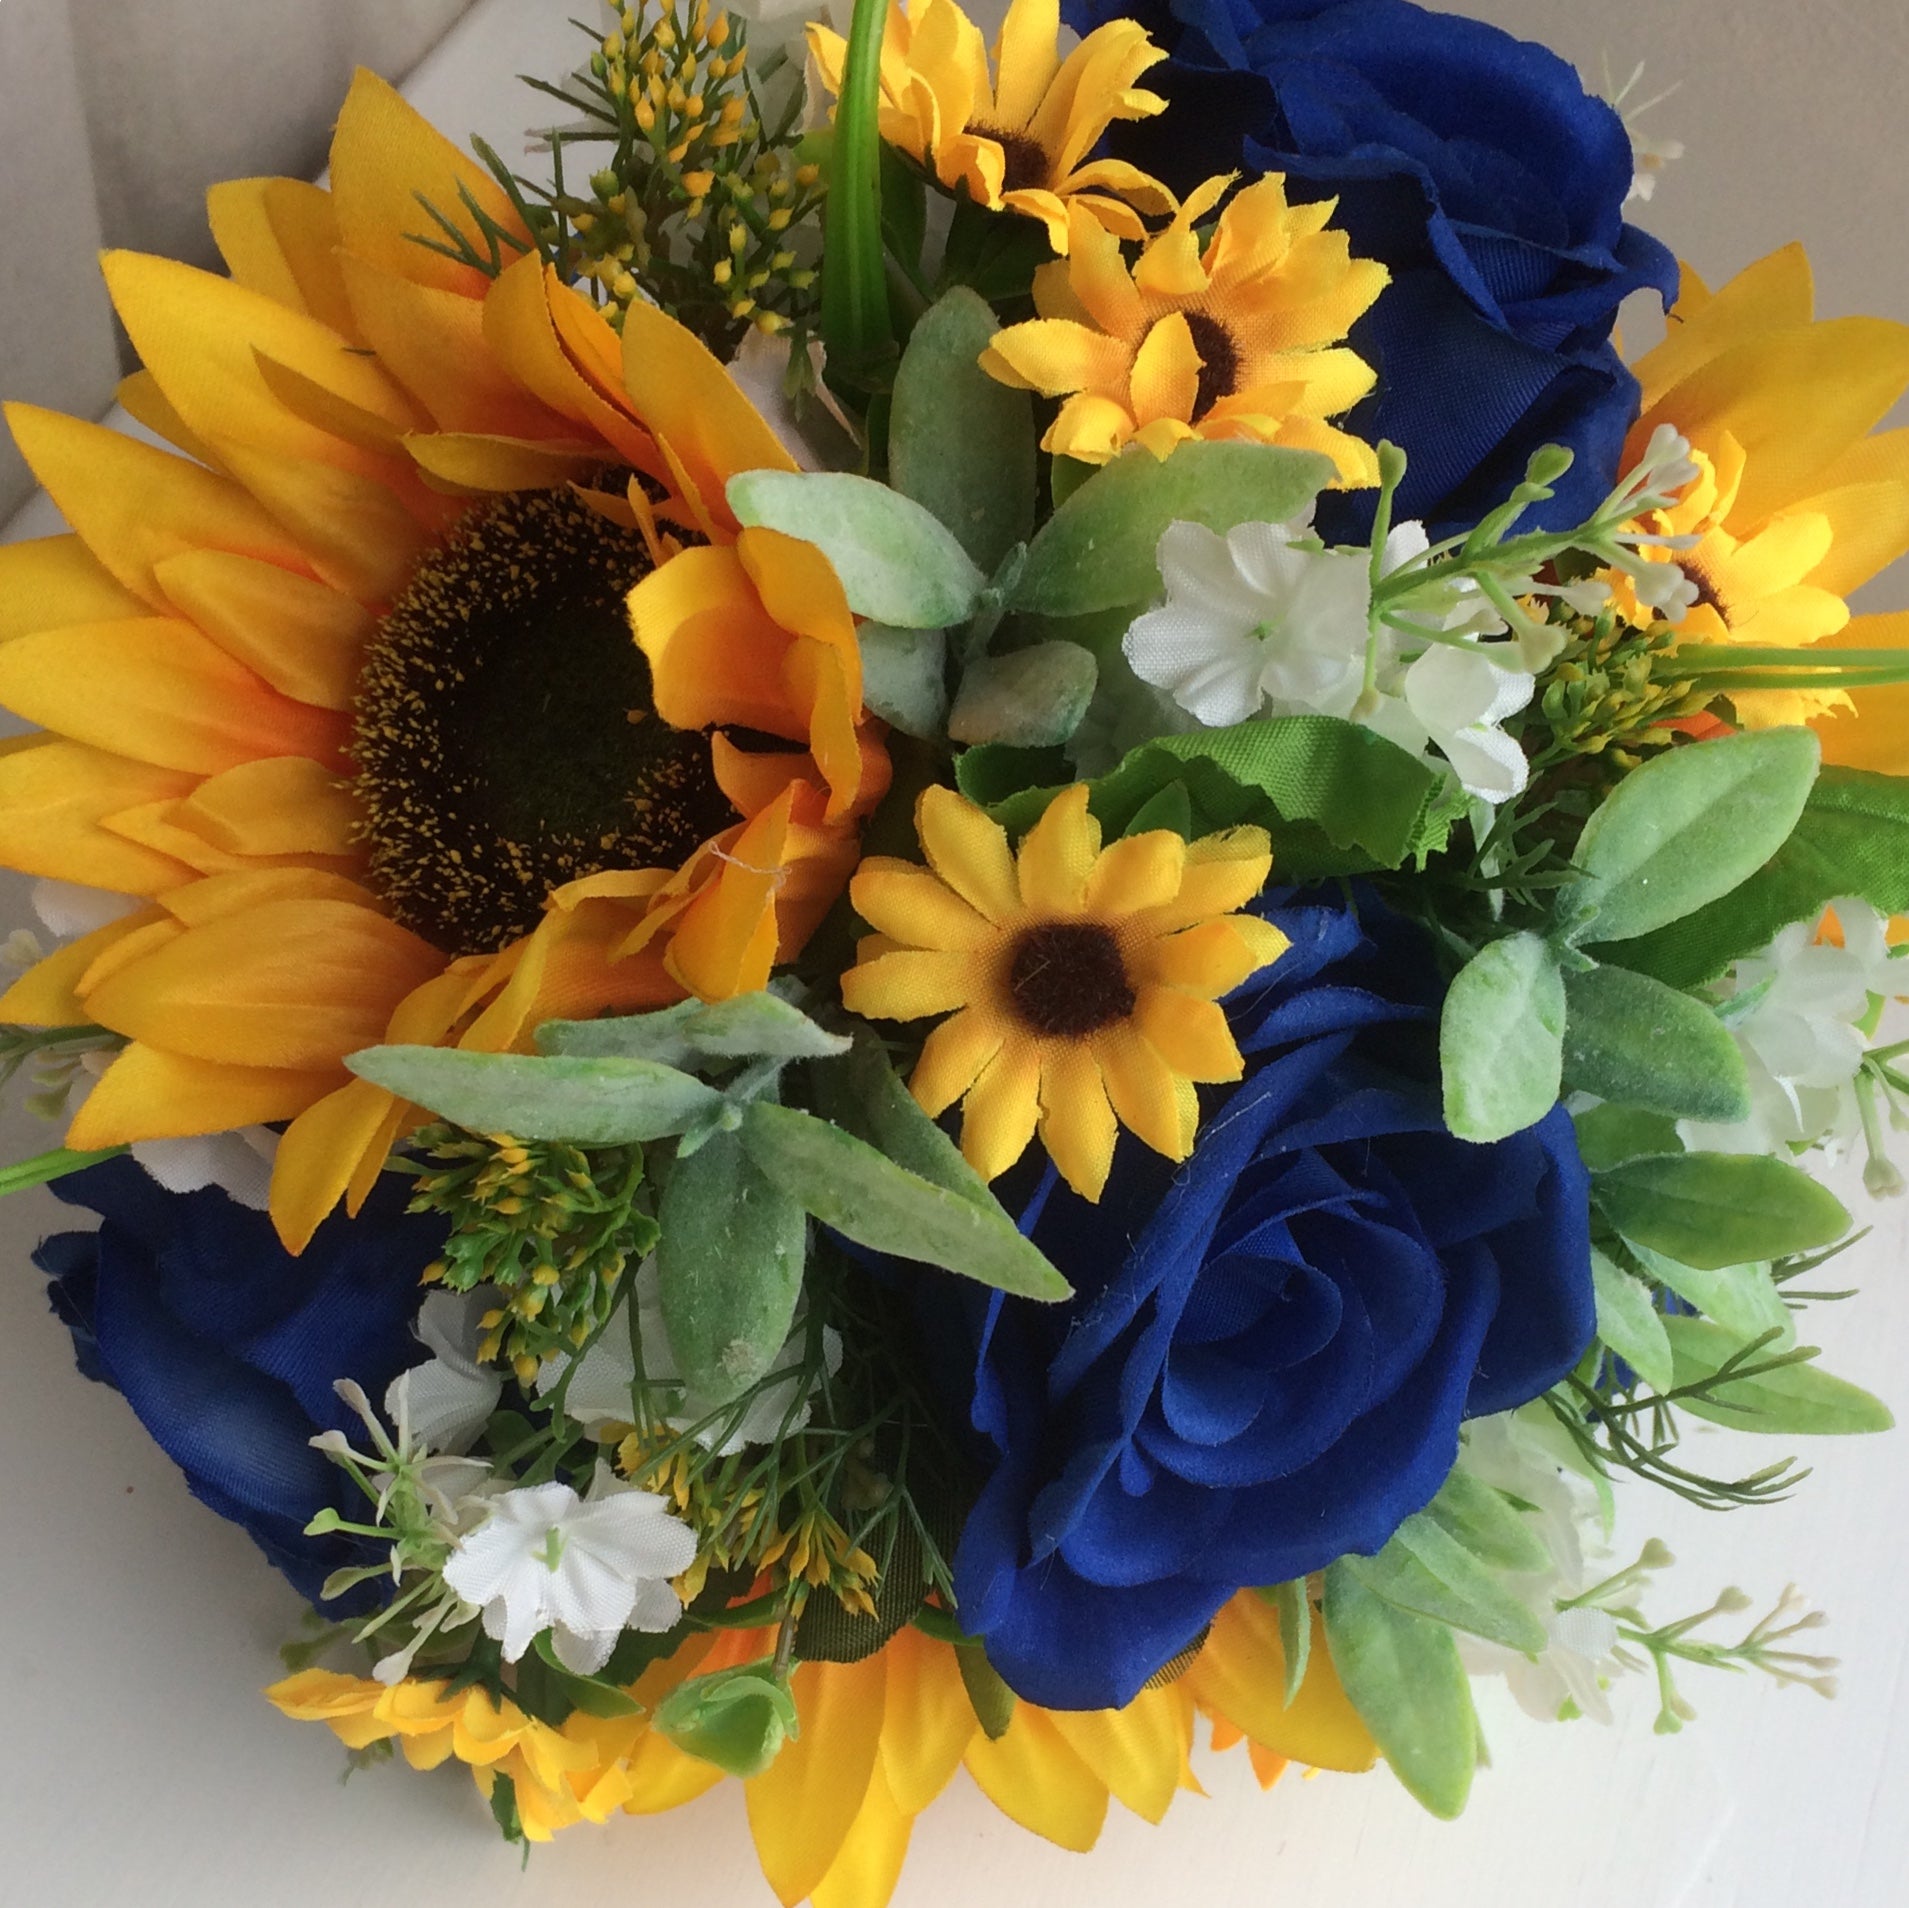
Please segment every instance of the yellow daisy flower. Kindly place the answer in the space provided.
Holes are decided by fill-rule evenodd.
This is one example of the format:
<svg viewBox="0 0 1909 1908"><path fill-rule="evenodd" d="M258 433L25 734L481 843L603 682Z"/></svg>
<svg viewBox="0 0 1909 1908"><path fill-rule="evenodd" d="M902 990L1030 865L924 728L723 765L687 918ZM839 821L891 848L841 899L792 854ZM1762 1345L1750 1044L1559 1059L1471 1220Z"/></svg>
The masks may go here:
<svg viewBox="0 0 1909 1908"><path fill-rule="evenodd" d="M210 209L230 278L123 252L105 261L114 301L145 364L125 392L133 414L184 455L29 406L8 411L15 438L73 533L0 550L0 704L46 731L0 752L0 864L124 896L130 912L34 969L0 1000L0 1015L25 1024L106 1026L129 1042L77 1113L69 1142L80 1149L289 1121L274 1175L273 1217L294 1250L341 1198L357 1207L418 1113L345 1070L345 1055L387 1039L510 1048L544 1019L750 991L810 933L854 866L859 822L887 785L887 759L862 705L859 656L841 584L805 545L738 528L723 499L730 474L791 461L723 368L686 329L640 304L618 332L528 250L494 278L415 244L417 194L454 211L465 194L508 231L515 215L492 183L379 80L361 75L339 119L330 190L266 179L217 188ZM728 565L721 647L672 642L667 617L632 642L627 592L719 558Z"/></svg>
<svg viewBox="0 0 1909 1908"><path fill-rule="evenodd" d="M1272 860L1266 832L1248 826L1189 843L1166 829L1129 836L1104 849L1084 784L1063 791L1014 853L1002 828L977 807L946 788L929 788L917 804L916 824L929 868L877 856L865 859L850 885L853 904L877 931L860 944L858 964L843 976L843 1000L854 1014L899 1020L948 1015L928 1036L910 1085L931 1116L963 1101L962 1152L990 1180L1015 1163L1037 1131L1062 1176L1084 1197L1097 1200L1107 1178L1119 1124L1172 1160L1190 1154L1199 1115L1194 1083L1239 1080L1242 1061L1218 999L1286 950L1286 937L1259 918L1238 912L1263 888Z"/></svg>
<svg viewBox="0 0 1909 1908"><path fill-rule="evenodd" d="M765 1876L781 1901L825 1908L886 1908L900 1875L915 1820L965 1767L991 1802L1017 1824L1071 1851L1092 1849L1112 1801L1157 1824L1181 1790L1198 1790L1189 1763L1197 1717L1208 1718L1217 1748L1247 1741L1262 1781L1271 1782L1289 1761L1357 1774L1373 1767L1378 1752L1345 1696L1317 1632L1301 1691L1287 1706L1276 1613L1249 1591L1222 1610L1190 1669L1119 1711L1052 1712L1022 1702L999 1741L981 1732L951 1647L909 1627L859 1664L800 1664L792 1681L801 1727L767 1772L744 1784L750 1826ZM499 1774L510 1776L526 1837L540 1842L579 1822L660 1813L695 1799L724 1780L717 1768L683 1754L649 1727L655 1705L684 1679L761 1659L773 1645L772 1631L727 1631L694 1639L630 1689L645 1713L611 1720L575 1714L556 1730L472 1690L447 1698L443 1681L409 1680L390 1690L371 1680L314 1670L284 1680L266 1695L289 1718L324 1722L352 1749L390 1740L420 1769L457 1757L487 1798Z"/></svg>
<svg viewBox="0 0 1909 1908"><path fill-rule="evenodd" d="M1058 0L1011 0L995 45L993 78L979 27L951 0L891 0L881 60L881 137L933 171L943 185L994 211L1008 210L1043 221L1056 253L1069 250L1071 205L1123 237L1138 239L1146 230L1138 213L1165 216L1174 202L1166 187L1124 161L1089 158L1113 121L1145 118L1164 110L1165 100L1133 83L1166 55L1133 20L1109 21L1060 58ZM808 39L825 85L839 94L848 49L841 35L813 24Z"/></svg>
<svg viewBox="0 0 1909 1908"><path fill-rule="evenodd" d="M1071 214L1071 253L1037 272L1033 294L1040 317L1000 331L981 362L1001 382L1066 399L1042 443L1051 452L1098 465L1135 440L1163 459L1184 438L1243 439L1319 451L1333 459L1341 485L1359 487L1377 482L1377 459L1370 446L1325 421L1350 409L1374 386L1374 372L1355 352L1337 344L1390 280L1384 265L1351 257L1347 235L1328 226L1336 201L1289 206L1282 179L1271 174L1240 191L1227 205L1203 246L1194 227L1220 202L1233 180L1218 176L1197 189L1130 268L1115 237L1083 212Z"/></svg>
<svg viewBox="0 0 1909 1908"><path fill-rule="evenodd" d="M1714 295L1687 266L1665 341L1633 366L1643 388L1643 410L1626 450L1634 463L1658 426L1668 424L1690 441L1700 474L1673 509L1649 519L1642 529L1699 538L1691 549L1648 551L1683 568L1700 594L1678 633L1694 642L1874 648L1909 642L1909 616L1850 616L1846 597L1909 549L1909 430L1871 434L1909 386L1909 326L1870 317L1814 321L1812 273L1802 246L1792 245L1751 266ZM1742 719L1752 727L1821 719L1828 760L1902 772L1909 719L1909 689L1860 689L1857 704L1835 691L1755 691L1732 698ZM1619 580L1619 607L1638 608Z"/></svg>

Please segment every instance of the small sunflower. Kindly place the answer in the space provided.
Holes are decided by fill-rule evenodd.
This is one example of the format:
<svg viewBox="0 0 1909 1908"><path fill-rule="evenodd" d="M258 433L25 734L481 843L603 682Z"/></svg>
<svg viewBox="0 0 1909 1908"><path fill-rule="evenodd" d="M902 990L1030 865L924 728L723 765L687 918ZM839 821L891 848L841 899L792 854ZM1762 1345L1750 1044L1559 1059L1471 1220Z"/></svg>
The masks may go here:
<svg viewBox="0 0 1909 1908"><path fill-rule="evenodd" d="M842 586L806 546L739 529L723 499L732 473L792 462L710 352L661 311L637 304L617 331L538 258L498 189L381 82L361 74L338 123L330 190L266 179L217 188L211 216L231 277L122 252L105 261L111 292L145 366L125 390L133 415L184 455L28 406L8 412L17 442L73 532L0 552L0 703L47 731L0 753L0 865L108 891L126 912L31 971L0 1004L16 1022L102 1025L128 1043L76 1115L69 1141L81 1149L289 1121L274 1171L273 1216L295 1250L341 1198L355 1210L419 1112L347 1072L345 1056L385 1040L511 1048L544 1020L750 991L801 945L853 868L860 819L886 787L887 760L862 704L859 655ZM627 598L640 583L702 576L713 563L730 575L751 669L731 673L736 649L632 640ZM471 203L525 248L494 277L416 244L420 197L443 209Z"/></svg>
<svg viewBox="0 0 1909 1908"><path fill-rule="evenodd" d="M1377 460L1370 446L1325 422L1355 405L1374 386L1374 372L1355 352L1337 344L1390 280L1383 264L1351 257L1347 235L1328 226L1336 201L1289 206L1281 177L1267 175L1228 202L1203 247L1195 227L1225 196L1232 179L1218 176L1199 187L1129 268L1117 238L1081 212L1072 214L1070 255L1039 270L1033 290L1039 317L997 332L981 364L1001 382L1066 399L1042 443L1050 452L1099 465L1136 440L1163 458L1186 437L1243 439L1320 451L1333 459L1341 484L1357 487L1377 482Z"/></svg>
<svg viewBox="0 0 1909 1908"><path fill-rule="evenodd" d="M936 173L943 185L994 211L1009 210L1042 221L1057 254L1070 248L1070 206L1127 239L1145 235L1140 213L1163 217L1173 209L1173 195L1157 181L1121 160L1089 158L1113 121L1145 118L1163 111L1167 102L1133 83L1166 55L1134 20L1112 20L1097 28L1061 59L1059 0L1011 0L995 45L993 79L980 30L953 0L916 0L906 12L896 0L890 7L881 63L881 137ZM809 29L809 41L825 84L839 94L848 49L842 37L818 25Z"/></svg>
<svg viewBox="0 0 1909 1908"><path fill-rule="evenodd" d="M1242 909L1263 887L1272 861L1265 831L1243 827L1191 843L1166 829L1129 836L1104 849L1082 784L1058 796L1014 854L1000 825L957 794L937 786L923 793L915 820L929 868L880 857L865 859L850 885L853 904L875 929L842 982L850 1011L887 1020L949 1015L927 1037L910 1085L931 1115L963 1101L962 1150L978 1171L991 1180L1018 1160L1037 1130L1060 1173L1086 1198L1097 1199L1107 1179L1119 1124L1172 1160L1190 1153L1199 1115L1194 1083L1238 1080L1243 1064L1218 999L1285 951L1285 936Z"/></svg>

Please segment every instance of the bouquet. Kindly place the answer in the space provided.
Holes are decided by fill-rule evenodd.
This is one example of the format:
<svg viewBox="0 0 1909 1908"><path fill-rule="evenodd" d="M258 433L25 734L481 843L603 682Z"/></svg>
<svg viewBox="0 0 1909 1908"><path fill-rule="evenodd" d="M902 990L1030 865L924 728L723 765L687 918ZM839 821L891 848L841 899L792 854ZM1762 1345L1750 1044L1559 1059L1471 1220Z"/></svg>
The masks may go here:
<svg viewBox="0 0 1909 1908"><path fill-rule="evenodd" d="M1156 1821L1191 1778L1195 1733L1256 1768L1389 1769L1434 1814L1462 1810L1480 1754L1472 1680L1502 1676L1536 1719L1605 1718L1626 1675L1653 1678L1663 1731L1694 1714L1678 1679L1715 1666L1831 1691L1800 1599L1667 1604L1665 1549L1616 1532L1654 1487L1720 1509L1784 1494L1791 1438L1886 1429L1884 1405L1821 1367L1807 1321L1856 1222L1821 1174L1846 1155L1887 1196L1909 1044L1880 1031L1909 897L1909 658L1898 619L1852 616L1847 597L1909 546L1909 444L1873 430L1909 384L1909 327L1813 317L1808 262L1791 247L1712 290L1624 216L1666 155L1546 50L1400 0L1013 0L992 49L955 0L857 0L848 27L747 22L705 0L633 0L556 84L535 171L448 143L365 75L340 117L328 187L250 179L211 194L226 276L120 252L104 269L142 366L123 390L143 437L16 405L12 433L72 530L0 551L0 702L42 731L0 755L0 862L33 876L45 939L16 933L0 1045L64 1144L7 1172L99 1217L38 1252L79 1358L313 1606L270 1699L367 1762L462 1763L510 1840L671 1808L738 1777L767 1879L784 1903L881 1908L919 1815L963 1767L1008 1817L1072 1849L1092 1846L1111 1800ZM1750 1475L1707 1475L1682 1436L1702 1420L1777 1440ZM1667 308L1664 341L1627 364L1613 322L1636 292Z"/></svg>

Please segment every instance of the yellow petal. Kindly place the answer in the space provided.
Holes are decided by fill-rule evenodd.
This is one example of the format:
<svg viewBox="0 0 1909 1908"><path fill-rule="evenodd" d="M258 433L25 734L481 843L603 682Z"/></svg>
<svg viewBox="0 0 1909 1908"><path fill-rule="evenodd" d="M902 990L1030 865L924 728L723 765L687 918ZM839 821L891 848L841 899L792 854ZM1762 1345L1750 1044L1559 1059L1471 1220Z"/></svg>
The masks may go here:
<svg viewBox="0 0 1909 1908"><path fill-rule="evenodd" d="M1105 1186L1119 1129L1097 1063L1086 1046L1053 1043L1042 1062L1040 1092L1040 1138L1058 1170L1072 1189L1090 1202L1098 1200Z"/></svg>
<svg viewBox="0 0 1909 1908"><path fill-rule="evenodd" d="M1833 537L1828 555L1808 577L1812 585L1846 598L1909 551L1909 430L1865 440L1866 444L1890 445L1904 463L1904 475L1884 480L1844 484L1808 498L1805 508L1828 521Z"/></svg>
<svg viewBox="0 0 1909 1908"><path fill-rule="evenodd" d="M252 558L214 549L179 554L156 565L154 574L168 601L225 651L287 697L321 708L342 712L351 709L364 649L375 625L372 615L357 601L310 578Z"/></svg>
<svg viewBox="0 0 1909 1908"><path fill-rule="evenodd" d="M286 1131L276 1155L270 1193L270 1214L282 1242L294 1255L302 1251L321 1222L341 1201L366 1151L384 1128L394 1096L362 1080L352 1080L307 1105Z"/></svg>
<svg viewBox="0 0 1909 1908"><path fill-rule="evenodd" d="M405 440L406 449L423 473L444 487L475 493L498 493L527 489L548 489L587 479L601 467L602 448L571 439L538 441L483 434L442 432L414 435Z"/></svg>
<svg viewBox="0 0 1909 1908"><path fill-rule="evenodd" d="M1134 925L1151 933L1163 935L1242 908L1259 894L1269 875L1272 860L1269 835L1258 827L1243 827L1203 837L1187 847L1179 894L1145 913Z"/></svg>
<svg viewBox="0 0 1909 1908"><path fill-rule="evenodd" d="M196 461L213 469L220 468L219 459L211 447L190 428L165 394L151 372L141 369L121 379L117 389L119 403L133 421Z"/></svg>
<svg viewBox="0 0 1909 1908"><path fill-rule="evenodd" d="M1060 18L1058 0L1010 0L993 49L996 71L994 122L1008 128L1027 127L1060 68L1058 49Z"/></svg>
<svg viewBox="0 0 1909 1908"><path fill-rule="evenodd" d="M1227 994L1263 965L1264 936L1237 933L1231 917L1207 922L1140 947L1128 955L1129 967L1135 978L1213 1001Z"/></svg>
<svg viewBox="0 0 1909 1908"><path fill-rule="evenodd" d="M1123 1710L1051 1713L1058 1733L1122 1805L1151 1823L1161 1822L1188 1772L1193 1720L1193 1704L1182 1688L1146 1689Z"/></svg>
<svg viewBox="0 0 1909 1908"><path fill-rule="evenodd" d="M1183 1160L1191 1150L1197 1101L1187 1108L1193 1089L1177 1079L1152 1046L1130 1024L1120 1023L1095 1037L1093 1047L1111 1103L1121 1123L1168 1159Z"/></svg>
<svg viewBox="0 0 1909 1908"><path fill-rule="evenodd" d="M978 985L973 959L961 952L904 948L863 961L842 976L843 999L850 1012L871 1018L911 1020L963 1008L977 997Z"/></svg>
<svg viewBox="0 0 1909 1908"><path fill-rule="evenodd" d="M1116 840L1101 853L1085 890L1084 906L1087 913L1101 915L1132 915L1169 906L1180 894L1186 873L1187 843L1171 830L1154 830Z"/></svg>
<svg viewBox="0 0 1909 1908"><path fill-rule="evenodd" d="M960 1147L969 1164L987 1181L998 1177L1019 1159L1033 1139L1040 1110L1041 1057L1039 1047L1029 1040L1005 1045L983 1071L965 1099Z"/></svg>
<svg viewBox="0 0 1909 1908"><path fill-rule="evenodd" d="M141 600L121 587L74 534L0 544L0 642L68 625L113 621L142 614Z"/></svg>
<svg viewBox="0 0 1909 1908"><path fill-rule="evenodd" d="M948 951L973 951L992 946L998 931L939 878L913 864L882 857L870 857L862 862L851 884L851 897L858 912L874 927L907 946Z"/></svg>
<svg viewBox="0 0 1909 1908"><path fill-rule="evenodd" d="M338 1083L339 1070L304 1071L241 1066L202 1060L136 1043L123 1050L80 1107L68 1135L68 1144L79 1150L101 1149L142 1139L186 1137L295 1118Z"/></svg>
<svg viewBox="0 0 1909 1908"><path fill-rule="evenodd" d="M1167 987L1142 987L1134 1012L1135 1023L1162 1060L1177 1073L1200 1084L1240 1080L1244 1066L1222 1009L1213 1001L1194 999Z"/></svg>
<svg viewBox="0 0 1909 1908"><path fill-rule="evenodd" d="M272 757L248 763L207 780L179 806L174 820L192 827L216 847L238 856L318 855L341 859L353 856L363 828L363 813L335 771L303 757Z"/></svg>
<svg viewBox="0 0 1909 1908"><path fill-rule="evenodd" d="M978 1733L969 1746L964 1762L982 1790L1001 1811L1023 1827L1067 1849L1083 1853L1095 1846L1105 1819L1109 1791L1068 1744L1052 1716L1025 1703L1018 1705L1006 1733L997 1741Z"/></svg>
<svg viewBox="0 0 1909 1908"><path fill-rule="evenodd" d="M800 1736L786 1745L768 1771L744 1785L750 1824L765 1877L787 1908L811 1894L833 1866L868 1793L875 1767L883 1722L886 1664L879 1652L854 1664L804 1663L795 1670L792 1686L801 1725Z"/></svg>
<svg viewBox="0 0 1909 1908"><path fill-rule="evenodd" d="M1205 363L1196 347L1185 316L1173 311L1154 324L1135 356L1131 371L1129 408L1137 424L1143 428L1157 420L1192 421L1200 411L1200 379Z"/></svg>
<svg viewBox="0 0 1909 1908"><path fill-rule="evenodd" d="M353 343L361 343L341 275L340 234L331 193L304 180L255 178L215 184L207 194L207 212L213 236L234 280L288 308L312 316Z"/></svg>
<svg viewBox="0 0 1909 1908"><path fill-rule="evenodd" d="M909 1083L914 1096L930 1117L936 1117L964 1096L1001 1049L1005 1029L999 1017L982 1009L965 1007L932 1029L926 1039Z"/></svg>
<svg viewBox="0 0 1909 1908"><path fill-rule="evenodd" d="M1852 693L1853 712L1828 716L1814 724L1822 741L1826 763L1896 775L1909 774L1909 684L1859 688ZM1892 614L1857 617L1823 645L1826 650L1845 648L1909 648L1909 611Z"/></svg>
<svg viewBox="0 0 1909 1908"><path fill-rule="evenodd" d="M1088 807L1089 789L1076 782L1054 799L1022 842L1016 863L1020 899L1025 909L1047 915L1078 915L1083 909L1087 885L1101 850L1101 830Z"/></svg>
<svg viewBox="0 0 1909 1908"><path fill-rule="evenodd" d="M912 1830L912 1817L900 1808L891 1791L880 1759L875 1764L860 1810L825 1878L811 1891L814 1908L885 1908L900 1878Z"/></svg>
<svg viewBox="0 0 1909 1908"><path fill-rule="evenodd" d="M952 1650L910 1626L897 1633L884 1651L889 1663L881 1756L888 1787L897 1805L907 1814L918 1814L932 1803L951 1781L979 1727Z"/></svg>
<svg viewBox="0 0 1909 1908"><path fill-rule="evenodd" d="M155 894L190 877L185 866L175 857L127 842L104 825L116 812L182 797L193 786L192 777L49 736L0 752L0 864L25 873L131 894Z"/></svg>
<svg viewBox="0 0 1909 1908"><path fill-rule="evenodd" d="M142 908L56 949L17 978L0 998L0 1013L8 1024L47 1027L87 1025L91 1018L83 997L84 982L97 962L115 947L139 937L165 917L157 908Z"/></svg>
<svg viewBox="0 0 1909 1908"><path fill-rule="evenodd" d="M982 359L983 367L999 379L1002 368L1014 374L1002 382L1017 382L1053 397L1081 390L1124 392L1134 348L1120 339L1070 319L1042 318L1007 327L996 333Z"/></svg>
<svg viewBox="0 0 1909 1908"><path fill-rule="evenodd" d="M1095 465L1103 464L1120 452L1133 437L1136 424L1127 410L1112 399L1092 393L1068 398L1042 440L1042 447L1055 456Z"/></svg>
<svg viewBox="0 0 1909 1908"><path fill-rule="evenodd" d="M980 808L938 784L924 791L916 807L916 826L922 848L935 874L989 921L999 925L1018 918L1021 908L1015 863L1002 828Z"/></svg>
<svg viewBox="0 0 1909 1908"><path fill-rule="evenodd" d="M1723 351L1760 334L1808 325L1813 315L1813 280L1807 256L1801 243L1791 243L1750 266L1712 296L1689 266L1683 267L1683 282L1663 343L1639 360L1633 368L1643 388L1642 409L1653 412L1686 377ZM1639 450L1647 437L1633 439Z"/></svg>

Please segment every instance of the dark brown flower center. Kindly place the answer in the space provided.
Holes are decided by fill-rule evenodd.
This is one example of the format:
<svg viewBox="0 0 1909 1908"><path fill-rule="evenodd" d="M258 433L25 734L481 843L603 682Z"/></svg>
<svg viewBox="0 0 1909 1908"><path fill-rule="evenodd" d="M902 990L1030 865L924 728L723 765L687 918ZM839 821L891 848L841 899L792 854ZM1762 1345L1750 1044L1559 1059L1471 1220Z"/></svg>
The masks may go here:
<svg viewBox="0 0 1909 1908"><path fill-rule="evenodd" d="M1729 603L1721 591L1715 578L1692 556L1686 556L1678 566L1696 590L1698 603L1708 606L1714 610L1727 629L1735 627Z"/></svg>
<svg viewBox="0 0 1909 1908"><path fill-rule="evenodd" d="M1051 923L1024 930L1013 951L1008 978L1009 991L1022 1020L1038 1034L1055 1038L1080 1038L1131 1015L1137 1000L1112 931L1096 923Z"/></svg>
<svg viewBox="0 0 1909 1908"><path fill-rule="evenodd" d="M1230 332L1221 322L1203 311L1188 311L1183 314L1196 351L1202 362L1191 421L1196 422L1203 418L1216 402L1235 392L1241 367L1238 348Z"/></svg>
<svg viewBox="0 0 1909 1908"><path fill-rule="evenodd" d="M450 955L495 951L535 926L554 887L606 868L674 868L699 844L737 819L714 779L708 737L670 728L654 714L649 668L630 631L624 599L652 565L644 541L603 518L568 491L516 493L471 510L442 548L428 557L378 627L358 681L352 751L369 852L368 879L399 921Z"/></svg>
<svg viewBox="0 0 1909 1908"><path fill-rule="evenodd" d="M1003 130L978 122L967 129L973 134L992 141L1001 147L1005 158L1002 192L1038 189L1047 185L1051 166L1048 155L1040 143L1025 131Z"/></svg>

